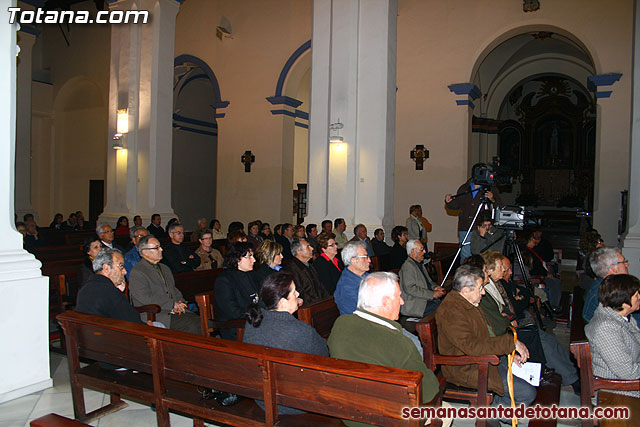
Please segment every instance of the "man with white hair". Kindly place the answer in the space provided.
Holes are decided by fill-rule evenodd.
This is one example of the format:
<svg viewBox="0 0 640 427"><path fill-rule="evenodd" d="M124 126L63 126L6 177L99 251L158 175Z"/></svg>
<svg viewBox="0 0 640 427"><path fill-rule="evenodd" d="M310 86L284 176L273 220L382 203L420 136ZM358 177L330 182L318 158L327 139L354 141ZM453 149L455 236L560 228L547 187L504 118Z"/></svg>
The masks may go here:
<svg viewBox="0 0 640 427"><path fill-rule="evenodd" d="M358 298L358 291L362 278L367 275L370 266L371 260L367 252L366 243L359 241L349 241L344 247L341 253L342 259L346 267L343 271L336 285L336 289L334 293L334 299L341 314L352 314L356 309Z"/></svg>
<svg viewBox="0 0 640 427"><path fill-rule="evenodd" d="M433 312L440 306L441 298L445 295L446 291L441 287L432 282L423 263L425 255L425 250L423 244L418 240L409 240L406 245L406 249L408 257L402 266L399 273L402 296L405 303L401 309L401 313L406 316L422 318Z"/></svg>
<svg viewBox="0 0 640 427"><path fill-rule="evenodd" d="M414 343L403 334L401 325L396 322L399 316L400 308L404 302L402 298L397 275L389 272L377 272L368 275L363 279L358 291L356 311L352 314L343 314L336 321L328 341L331 357L421 372L423 373L422 386L422 403L430 402L438 391L439 385L434 373L426 367ZM356 423L344 421L349 425L362 425Z"/></svg>
<svg viewBox="0 0 640 427"><path fill-rule="evenodd" d="M604 278L610 275L624 274L628 274L629 261L623 256L619 248L613 247L601 247L592 252L589 258L590 264L596 277L588 292L585 297L585 301L583 309L582 316L586 322L589 322L593 316L595 311L599 304L598 293L600 286ZM640 322L640 313L637 311L631 315Z"/></svg>

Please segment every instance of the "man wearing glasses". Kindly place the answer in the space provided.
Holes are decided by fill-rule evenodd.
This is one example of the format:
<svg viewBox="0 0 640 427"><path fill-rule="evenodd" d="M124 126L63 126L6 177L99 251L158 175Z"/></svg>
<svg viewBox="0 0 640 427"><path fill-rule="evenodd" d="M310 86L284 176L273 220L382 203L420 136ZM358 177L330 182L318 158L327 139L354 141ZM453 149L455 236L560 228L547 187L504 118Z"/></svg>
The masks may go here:
<svg viewBox="0 0 640 427"><path fill-rule="evenodd" d="M124 257L124 261L125 267L127 271L126 275L127 281L129 278L129 273L133 268L141 259L141 257L136 247L139 240L143 237L148 235L149 233L147 229L141 226L135 226L130 229L130 235L133 246L129 251L125 253Z"/></svg>
<svg viewBox="0 0 640 427"><path fill-rule="evenodd" d="M349 241L344 247L341 254L344 264L348 267L344 269L336 286L336 290L334 294L334 299L341 314L351 314L355 311L357 307L359 286L362 280L367 274L370 266L371 260L367 252L367 248L365 243L361 241Z"/></svg>
<svg viewBox="0 0 640 427"><path fill-rule="evenodd" d="M184 237L184 229L182 225L178 223L175 223L168 227L168 233L170 241L164 248L164 256L162 262L170 268L173 274L175 274L194 271L201 263L200 257L195 255L190 249L183 245Z"/></svg>
<svg viewBox="0 0 640 427"><path fill-rule="evenodd" d="M604 247L594 250L589 258L590 264L596 276L594 281L586 296L582 316L586 322L590 321L599 303L598 295L601 284L604 278L610 275L628 274L628 269L629 261L624 258L619 248L611 247ZM631 315L640 321L640 313L636 312Z"/></svg>
<svg viewBox="0 0 640 427"><path fill-rule="evenodd" d="M101 241L102 246L112 249L116 249L120 250L122 249L114 245L114 232L112 228L109 224L99 224L96 229L96 233Z"/></svg>
<svg viewBox="0 0 640 427"><path fill-rule="evenodd" d="M156 315L156 319L171 329L199 334L201 329L199 316L189 311L180 290L176 288L173 275L169 267L161 263L163 256L163 251L159 241L152 234L139 239L137 248L142 258L130 273L129 293L134 306L139 306L151 304L158 304L161 308L161 312Z"/></svg>

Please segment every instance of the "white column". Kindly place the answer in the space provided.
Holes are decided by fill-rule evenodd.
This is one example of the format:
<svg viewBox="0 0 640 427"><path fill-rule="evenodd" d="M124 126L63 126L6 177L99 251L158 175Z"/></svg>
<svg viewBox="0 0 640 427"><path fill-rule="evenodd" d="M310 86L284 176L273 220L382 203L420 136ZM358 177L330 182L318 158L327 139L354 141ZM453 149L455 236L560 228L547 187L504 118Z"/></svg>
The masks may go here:
<svg viewBox="0 0 640 427"><path fill-rule="evenodd" d="M348 225L347 231L352 233L352 226L363 222L372 234L374 228L383 226L391 228L393 221L394 182L393 178L395 137L396 49L397 0L315 0L313 20L310 129L309 161L309 215L306 222L320 223L322 219L344 217ZM339 132L344 139L344 144L328 144L329 124L339 122L345 125Z"/></svg>
<svg viewBox="0 0 640 427"><path fill-rule="evenodd" d="M31 201L31 121L32 65L32 50L37 36L29 33L22 29L18 34L18 43L20 50L17 72L17 88L18 92L17 103L16 153L16 168L15 209L20 221L25 213L34 213Z"/></svg>
<svg viewBox="0 0 640 427"><path fill-rule="evenodd" d="M111 10L147 10L152 13L148 24L115 25L111 27L111 67L109 101L109 133L107 175L107 202L104 211L99 220L114 224L121 215L142 215L145 225L153 213L161 214L163 221L175 216L171 204L171 169L173 92L175 23L179 5L176 0L126 0L108 4ZM116 132L116 111L124 108L128 109L129 123L129 132L123 136L124 150L113 150L113 136Z"/></svg>
<svg viewBox="0 0 640 427"><path fill-rule="evenodd" d="M635 23L633 57L632 110L632 119L630 161L629 205L628 210L628 232L623 236L622 243L622 250L626 258L630 260L629 269L629 273L639 277L640 273L640 0L636 0L634 22Z"/></svg>
<svg viewBox="0 0 640 427"><path fill-rule="evenodd" d="M40 263L33 256L22 249L22 237L13 227L14 217L14 188L16 144L16 56L18 51L16 43L17 25L6 24L0 27L0 50L4 52L0 59L0 72L3 77L0 81L0 92L4 95L0 100L0 160L4 166L0 167L0 233L4 236L0 241L0 298L4 303L0 315L0 342L4 343L0 356L0 403L53 386L49 370L48 335L48 279L41 276ZM11 6L15 6L15 1L0 0L0 9L5 10Z"/></svg>

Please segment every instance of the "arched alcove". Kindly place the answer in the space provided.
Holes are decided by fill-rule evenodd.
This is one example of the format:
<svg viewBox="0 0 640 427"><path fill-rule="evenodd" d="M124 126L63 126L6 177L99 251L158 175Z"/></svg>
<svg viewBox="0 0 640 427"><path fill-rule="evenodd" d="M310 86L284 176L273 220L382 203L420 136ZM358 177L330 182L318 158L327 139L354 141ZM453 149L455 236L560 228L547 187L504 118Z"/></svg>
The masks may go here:
<svg viewBox="0 0 640 427"><path fill-rule="evenodd" d="M49 173L50 174L49 211L43 210L41 214L44 220L49 220L53 213L61 211L66 216L69 212L80 210L89 213L89 181L94 180L105 180L108 144L108 122L107 103L102 89L94 82L84 77L74 77L65 83L55 97L53 104L53 144L50 150L51 161ZM48 192L41 192L45 197Z"/></svg>
<svg viewBox="0 0 640 427"><path fill-rule="evenodd" d="M186 229L194 229L198 218L203 217L210 219L215 216L217 175L218 124L216 119L225 115L215 111L223 106L220 97L220 90L214 74L207 64L197 58L189 56L181 56L174 62L174 102L172 158L172 206Z"/></svg>

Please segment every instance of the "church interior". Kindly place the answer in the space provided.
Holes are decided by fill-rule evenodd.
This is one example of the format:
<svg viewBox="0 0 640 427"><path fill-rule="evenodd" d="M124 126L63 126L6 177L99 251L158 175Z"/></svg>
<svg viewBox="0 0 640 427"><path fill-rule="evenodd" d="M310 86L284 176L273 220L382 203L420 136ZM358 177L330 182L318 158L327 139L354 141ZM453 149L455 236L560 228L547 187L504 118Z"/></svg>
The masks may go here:
<svg viewBox="0 0 640 427"><path fill-rule="evenodd" d="M594 227L608 245L621 247L632 274L640 275L640 144L634 142L640 138L640 13L638 0L517 0L237 0L19 0L16 5L23 9L110 11L148 10L151 18L147 24L5 24L2 39L5 98L3 108L5 175L3 190L6 241L0 244L0 286L4 300L19 304L0 315L0 335L15 349L0 353L3 380L0 385L0 425L17 426L52 411L73 418L72 400L52 404L58 381L69 375L64 357L49 354L49 281L36 258L25 252L14 222L31 213L40 227L47 227L57 213L83 212L89 224L116 224L119 217L141 216L145 228L157 213L164 221L177 217L187 231L195 230L198 218L219 219L224 231L232 221L320 225L324 219L345 218L347 237L352 238L356 224L365 224L372 239L374 229L383 229L390 245L393 227L406 224L410 206L418 204L432 226L427 250L437 242L458 243L457 212L446 209L443 198L468 180L474 163L493 164L502 200L509 205L524 206L544 217L545 234L563 251L563 271L576 271L580 233ZM90 425L148 425L156 420L148 406L131 403L140 418L109 415ZM563 403L579 407L579 399L563 390ZM90 391L85 399L107 402L104 394ZM191 419L172 415L173 425L190 425ZM568 344L570 330L556 331ZM32 409L17 416L21 405Z"/></svg>

